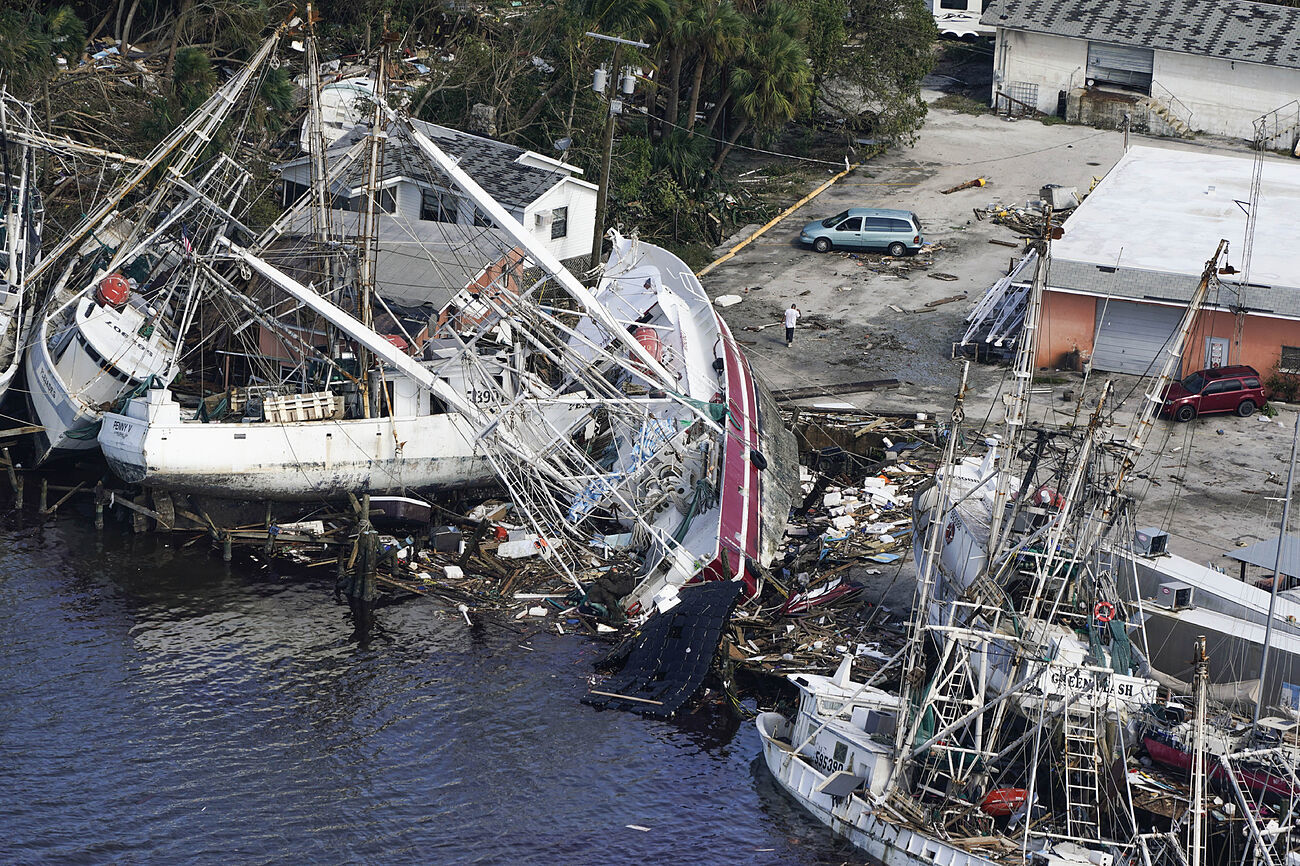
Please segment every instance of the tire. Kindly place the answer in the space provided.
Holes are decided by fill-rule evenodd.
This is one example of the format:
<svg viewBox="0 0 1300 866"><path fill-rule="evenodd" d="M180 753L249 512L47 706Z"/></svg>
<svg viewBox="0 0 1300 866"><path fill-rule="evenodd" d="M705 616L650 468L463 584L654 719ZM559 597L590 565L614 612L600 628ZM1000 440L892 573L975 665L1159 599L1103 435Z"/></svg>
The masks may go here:
<svg viewBox="0 0 1300 866"><path fill-rule="evenodd" d="M824 237L820 237L814 240L813 245L814 249L818 252L823 253L830 251L832 247L832 244L830 240Z"/></svg>
<svg viewBox="0 0 1300 866"><path fill-rule="evenodd" d="M1184 404L1178 408L1175 414L1176 421L1187 422L1196 417L1196 412L1195 408L1188 404Z"/></svg>
<svg viewBox="0 0 1300 866"><path fill-rule="evenodd" d="M1249 417L1254 413L1257 407L1254 401L1248 399L1242 401L1236 409L1236 414L1241 417Z"/></svg>
<svg viewBox="0 0 1300 866"><path fill-rule="evenodd" d="M900 257L904 256L907 250L906 246L900 242L894 242L889 245L887 249L888 254L893 257Z"/></svg>

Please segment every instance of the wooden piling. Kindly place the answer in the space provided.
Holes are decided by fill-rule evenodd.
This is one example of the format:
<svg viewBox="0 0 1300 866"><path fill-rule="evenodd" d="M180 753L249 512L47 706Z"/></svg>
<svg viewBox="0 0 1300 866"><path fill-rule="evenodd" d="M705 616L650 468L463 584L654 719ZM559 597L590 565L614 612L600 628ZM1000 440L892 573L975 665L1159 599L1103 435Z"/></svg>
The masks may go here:
<svg viewBox="0 0 1300 866"><path fill-rule="evenodd" d="M41 481L39 500L39 513L43 515L47 514L48 496L48 480L42 476Z"/></svg>
<svg viewBox="0 0 1300 866"><path fill-rule="evenodd" d="M19 480L16 474L13 461L8 446L4 446L0 451L3 455L4 459L5 467L11 488L19 502L21 502L20 492L21 488Z"/></svg>
<svg viewBox="0 0 1300 866"><path fill-rule="evenodd" d="M273 552L273 536L271 531L272 525L272 502L268 499L266 503L265 520L266 537L264 542L263 551L265 555L270 556Z"/></svg>
<svg viewBox="0 0 1300 866"><path fill-rule="evenodd" d="M232 561L232 542L230 534L224 531L221 533L222 543L222 561L228 563Z"/></svg>

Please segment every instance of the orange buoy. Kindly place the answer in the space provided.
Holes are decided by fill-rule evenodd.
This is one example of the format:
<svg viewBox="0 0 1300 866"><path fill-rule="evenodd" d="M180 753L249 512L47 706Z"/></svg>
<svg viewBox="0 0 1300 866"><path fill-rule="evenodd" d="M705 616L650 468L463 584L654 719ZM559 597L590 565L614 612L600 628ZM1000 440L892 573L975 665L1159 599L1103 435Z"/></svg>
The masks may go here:
<svg viewBox="0 0 1300 866"><path fill-rule="evenodd" d="M662 362L663 345L658 333L654 328L647 326L642 326L635 329L634 336L650 357L657 362ZM629 358L639 370L642 366L635 355L631 354Z"/></svg>
<svg viewBox="0 0 1300 866"><path fill-rule="evenodd" d="M130 297L130 286L128 281L123 275L116 273L103 279L97 288L95 294L97 302L101 305L113 307L120 310Z"/></svg>
<svg viewBox="0 0 1300 866"><path fill-rule="evenodd" d="M980 804L981 811L993 817L1005 817L1009 816L1026 802L1027 790L1022 788L1000 788L989 791L982 800Z"/></svg>

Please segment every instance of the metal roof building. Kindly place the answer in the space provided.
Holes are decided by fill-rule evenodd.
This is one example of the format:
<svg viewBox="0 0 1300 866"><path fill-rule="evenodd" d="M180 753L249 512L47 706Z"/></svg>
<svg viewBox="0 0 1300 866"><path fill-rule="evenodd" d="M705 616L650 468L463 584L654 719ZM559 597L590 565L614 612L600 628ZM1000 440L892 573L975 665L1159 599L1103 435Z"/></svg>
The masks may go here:
<svg viewBox="0 0 1300 866"><path fill-rule="evenodd" d="M1219 278L1188 343L1183 370L1234 363L1250 364L1264 374L1277 367L1300 370L1300 260L1294 256L1294 215L1300 212L1300 164L1275 157L1263 160L1249 268L1246 273L1245 239L1254 167L1253 158L1210 151L1138 146L1131 148L1064 223L1064 237L1053 243L1039 355L1040 365L1060 365L1062 356L1073 351L1089 355L1096 369L1139 374L1158 369L1164 346L1180 320L1204 267L1221 238L1230 241L1228 262L1242 273Z"/></svg>

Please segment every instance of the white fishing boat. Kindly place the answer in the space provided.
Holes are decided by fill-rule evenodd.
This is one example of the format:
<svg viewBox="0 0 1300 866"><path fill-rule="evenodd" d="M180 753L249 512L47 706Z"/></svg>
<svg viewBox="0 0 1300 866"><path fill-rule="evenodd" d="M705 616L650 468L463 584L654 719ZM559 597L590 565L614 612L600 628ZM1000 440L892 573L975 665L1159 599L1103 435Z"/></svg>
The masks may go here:
<svg viewBox="0 0 1300 866"><path fill-rule="evenodd" d="M28 287L28 273L40 261L44 213L37 185L36 149L32 146L30 107L16 101L0 88L0 191L4 196L3 214L0 218L0 399L6 394L18 370L36 304Z"/></svg>
<svg viewBox="0 0 1300 866"><path fill-rule="evenodd" d="M814 736L802 722L787 726L767 714L759 721L770 768L812 813L886 863L974 862L969 858L1108 863L1117 855L1133 862L1179 861L1184 847L1174 832L1140 833L1130 784L1122 769L1159 687L1144 659L1141 606L1125 604L1103 551L1133 520L1123 486L1149 432L1163 383L1169 379L1200 300L1211 284L1227 244L1222 244L1207 269L1160 378L1156 378L1128 439L1113 443L1104 436L1109 387L1081 429L1035 429L1033 441L1025 441L1038 309L1047 257L1042 249L1013 377L1005 437L990 438L983 458L957 456L965 383L964 373L934 485L918 492L913 506L918 585L909 644L888 666L901 662L899 711L885 728L854 708L848 717L826 718ZM800 684L806 707L829 699L818 680ZM961 838L981 840L978 852L955 842ZM816 759L832 744L829 766Z"/></svg>
<svg viewBox="0 0 1300 866"><path fill-rule="evenodd" d="M1027 852L1006 836L974 835L964 838L926 828L924 823L890 805L888 798L890 781L895 771L895 729L903 720L898 697L851 678L852 657L846 657L832 677L809 674L787 675L799 692L798 710L794 720L772 711L759 714L755 720L768 770L784 791L819 820L885 866L983 866L1025 862L1024 853L1037 863L1097 863L1088 856L1099 854L1064 841L1040 840ZM987 817L1006 816L1024 809L1024 789L1003 789L986 799Z"/></svg>
<svg viewBox="0 0 1300 866"><path fill-rule="evenodd" d="M179 371L176 337L192 314L201 266L198 260L217 236L239 222L232 214L251 175L233 159L222 153L193 175L203 152L269 60L285 24L269 37L244 67L155 148L130 176L117 185L27 276L30 284L42 276L49 291L25 354L30 408L39 425L37 459L95 449L101 415L131 392L171 381ZM151 175L159 179L149 193L129 206L124 203ZM154 174L166 161L168 170Z"/></svg>
<svg viewBox="0 0 1300 866"><path fill-rule="evenodd" d="M216 243L227 265L287 298L261 294L266 310L286 299L311 334L327 328L379 364L370 374L376 418L326 417L287 421L277 413L282 402L313 396L282 393L265 399L262 414L243 423L206 423L198 406L184 407L163 389L137 394L121 411L109 413L99 435L104 454L117 472L144 485L272 498L304 498L483 481L488 467L542 536L572 542L548 560L574 578L588 567L581 553L593 546L633 566L618 594L633 615L670 602L678 587L693 580L735 578L755 584L777 548L796 481L794 439L699 282L685 263L658 247L618 235L596 289L587 289L524 227L417 128L393 114L383 131L388 140L401 139L427 158L446 188L464 197L484 216L479 243L493 249L484 262L516 262L516 267L490 267L430 319L417 358L324 293L268 261L257 249L224 238ZM317 390L318 403L333 406L329 393ZM392 385L374 392L376 380Z"/></svg>

